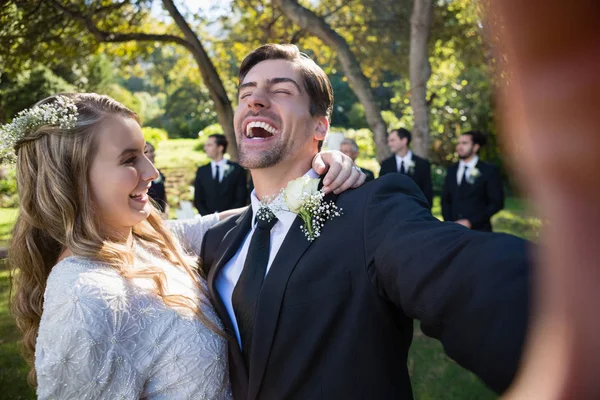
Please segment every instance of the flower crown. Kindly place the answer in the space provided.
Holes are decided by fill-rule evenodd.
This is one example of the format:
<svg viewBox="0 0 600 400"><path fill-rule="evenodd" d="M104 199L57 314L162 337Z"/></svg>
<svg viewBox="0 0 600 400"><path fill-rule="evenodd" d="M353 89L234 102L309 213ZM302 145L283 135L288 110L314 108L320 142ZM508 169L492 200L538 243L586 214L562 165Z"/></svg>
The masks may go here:
<svg viewBox="0 0 600 400"><path fill-rule="evenodd" d="M11 123L0 126L0 162L5 163L5 162L14 163L16 160L16 154L15 147L19 141L43 126L50 125L58 126L62 129L70 129L76 126L78 112L75 103L70 97L58 95L52 103L43 104L29 109L24 110L18 113Z"/></svg>

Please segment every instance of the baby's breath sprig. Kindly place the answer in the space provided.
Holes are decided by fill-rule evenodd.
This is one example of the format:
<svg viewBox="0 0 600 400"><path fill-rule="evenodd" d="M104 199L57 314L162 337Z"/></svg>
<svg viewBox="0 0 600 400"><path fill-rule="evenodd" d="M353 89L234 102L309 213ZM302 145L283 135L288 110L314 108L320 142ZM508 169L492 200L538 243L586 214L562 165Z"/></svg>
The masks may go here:
<svg viewBox="0 0 600 400"><path fill-rule="evenodd" d="M57 126L63 129L71 129L76 125L78 112L74 101L68 97L64 96L57 96L55 101L28 109L19 112L12 122L4 125L0 127L0 162L6 162L11 163L16 161L16 154L14 148L17 143L27 135L46 125Z"/></svg>

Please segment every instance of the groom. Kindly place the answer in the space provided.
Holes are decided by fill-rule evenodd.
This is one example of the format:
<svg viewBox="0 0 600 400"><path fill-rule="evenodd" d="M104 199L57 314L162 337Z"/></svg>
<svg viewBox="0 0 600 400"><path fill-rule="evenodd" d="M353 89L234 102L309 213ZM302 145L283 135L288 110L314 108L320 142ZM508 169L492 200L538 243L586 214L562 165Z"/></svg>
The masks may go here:
<svg viewBox="0 0 600 400"><path fill-rule="evenodd" d="M278 207L270 223L255 217L261 200L277 194L290 181L304 175L315 176L310 164L328 130L333 98L330 82L321 68L292 45L264 45L247 56L240 68L239 104L235 113L235 127L241 165L250 169L255 186L251 208L238 217L227 219L210 230L203 239L201 256L211 295L226 331L230 336L230 374L235 399L413 399L406 362L413 331L413 319L420 319L423 332L441 341L448 355L500 392L507 388L515 374L523 344L528 314L529 268L527 243L513 236L472 231L456 224L440 222L430 214L428 202L412 180L399 174L389 175L356 189L324 198L344 210L342 215L326 222L320 236L311 243L302 232L303 219Z"/></svg>

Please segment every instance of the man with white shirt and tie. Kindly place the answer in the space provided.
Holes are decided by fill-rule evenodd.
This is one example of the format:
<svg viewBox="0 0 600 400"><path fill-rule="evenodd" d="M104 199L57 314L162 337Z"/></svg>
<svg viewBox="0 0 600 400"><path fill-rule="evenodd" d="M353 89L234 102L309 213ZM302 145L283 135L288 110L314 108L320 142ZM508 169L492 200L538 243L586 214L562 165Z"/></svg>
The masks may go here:
<svg viewBox="0 0 600 400"><path fill-rule="evenodd" d="M387 141L390 149L394 154L390 157L381 163L380 176L390 173L400 173L409 176L419 187L425 196L431 209L433 200L433 190L431 176L431 169L429 161L414 154L409 148L412 136L408 129L400 128L391 131L388 135Z"/></svg>
<svg viewBox="0 0 600 400"><path fill-rule="evenodd" d="M224 135L218 134L214 134L209 136L205 144L204 149L207 155L211 159L210 163L198 168L194 184L194 204L200 214L204 215L212 213L245 206L248 198L247 177L245 170L239 164L229 161L223 157L227 149L228 142Z"/></svg>
<svg viewBox="0 0 600 400"><path fill-rule="evenodd" d="M510 385L518 364L527 321L528 300L528 243L511 235L471 232L456 224L443 223L432 216L426 198L412 179L399 173L387 175L351 191L327 193L310 224L324 222L318 237L307 237L304 216L292 214L294 194L280 191L304 176L314 177L310 163L328 133L333 100L332 84L322 69L294 45L267 44L254 50L240 64L238 102L234 117L240 164L250 170L255 186L250 207L240 215L223 221L208 230L201 243L200 266L205 274L211 299L229 337L229 366L233 398L250 400L363 399L413 399L406 358L413 334L413 319L419 319L424 333L441 340L446 352L500 393ZM329 219L333 205L344 212Z"/></svg>
<svg viewBox="0 0 600 400"><path fill-rule="evenodd" d="M483 231L492 231L491 217L504 207L504 196L502 183L499 170L496 166L479 160L478 151L486 144L486 138L484 134L478 131L469 131L459 137L456 149L460 159L459 163L448 168L442 195L442 213L445 221L453 221L471 229Z"/></svg>

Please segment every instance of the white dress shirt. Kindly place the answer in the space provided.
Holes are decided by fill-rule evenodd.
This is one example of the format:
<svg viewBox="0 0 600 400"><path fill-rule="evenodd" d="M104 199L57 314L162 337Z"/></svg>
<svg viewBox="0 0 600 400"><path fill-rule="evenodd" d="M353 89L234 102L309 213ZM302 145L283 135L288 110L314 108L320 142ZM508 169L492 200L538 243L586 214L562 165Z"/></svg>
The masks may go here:
<svg viewBox="0 0 600 400"><path fill-rule="evenodd" d="M213 161L212 159L210 163L211 165L211 175L214 180L216 166L220 167L219 168L219 182L222 182L224 175L226 168L227 170L228 164L227 166L228 163L227 159L224 158L217 162Z"/></svg>
<svg viewBox="0 0 600 400"><path fill-rule="evenodd" d="M400 172L400 167L402 162L404 162L404 170L408 175L410 163L412 162L412 156L413 154L411 150L408 150L406 154L402 157L397 154L395 156L397 166L396 171Z"/></svg>
<svg viewBox="0 0 600 400"><path fill-rule="evenodd" d="M233 324L237 340L241 348L241 342L239 330L232 303L232 295L235 287L241 275L247 255L252 235L254 232L256 224L254 223L256 214L260 206L260 202L256 195L255 189L251 194L252 220L252 228L244 240L242 245L231 259L227 263L219 273L215 281L215 286L218 292L221 297ZM268 274L272 263L297 216L296 214L289 211L277 210L280 207L275 207L276 210L275 214L278 220L270 231L270 251L266 274ZM318 178L318 175L312 168L306 175L312 178ZM273 204L284 201L282 195L273 200Z"/></svg>
<svg viewBox="0 0 600 400"><path fill-rule="evenodd" d="M469 167L468 168L467 172L467 176L471 177L471 172L475 167L478 163L479 159L477 155L476 154L474 158L467 163L466 164L463 160L459 161L459 165L457 171L457 182L459 186L461 183L464 172L465 166Z"/></svg>

